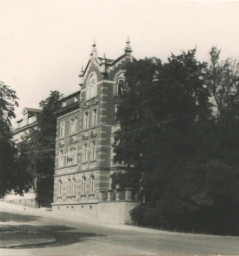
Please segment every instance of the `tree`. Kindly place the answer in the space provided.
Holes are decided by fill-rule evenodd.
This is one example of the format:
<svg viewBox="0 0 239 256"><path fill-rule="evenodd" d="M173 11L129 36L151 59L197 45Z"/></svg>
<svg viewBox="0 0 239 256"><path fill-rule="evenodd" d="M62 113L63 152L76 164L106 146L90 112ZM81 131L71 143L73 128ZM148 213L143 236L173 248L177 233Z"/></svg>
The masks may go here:
<svg viewBox="0 0 239 256"><path fill-rule="evenodd" d="M239 95L239 64L237 60L229 58L223 61L220 61L220 50L213 46L209 53L210 57L210 61L208 65L207 72L207 85L210 91L213 103L215 104L215 109L218 113L218 114L222 115L226 112L234 107L238 107Z"/></svg>
<svg viewBox="0 0 239 256"><path fill-rule="evenodd" d="M40 206L49 206L52 201L53 193L53 177L54 173L55 151L56 122L56 112L60 106L60 98L63 96L57 91L51 91L49 97L39 103L42 110L39 114L38 119L38 129L33 130L30 135L20 146L20 151L23 158L28 163L26 168L37 178L37 200Z"/></svg>
<svg viewBox="0 0 239 256"><path fill-rule="evenodd" d="M11 119L15 117L15 107L18 106L16 92L2 82L0 82L0 197L1 197L13 190L17 193L21 194L29 189L31 181L31 176L21 168L21 162L18 155L14 142L12 141L11 124Z"/></svg>
<svg viewBox="0 0 239 256"><path fill-rule="evenodd" d="M180 163L184 164L182 160L191 156L196 150L193 145L193 132L197 127L199 122L203 123L203 120L210 114L207 90L203 87L202 72L205 65L196 61L195 56L195 49L179 56L172 55L169 59L168 63L162 64L160 60L154 59L139 60L128 65L126 71L126 81L128 90L121 98L118 114L118 118L121 125L121 129L116 136L115 150L116 154L115 160L120 163L124 162L128 167L133 166L130 171L138 174L138 188L143 186L146 198L157 198L165 183L166 176L175 168L175 163ZM151 187L154 179L155 186Z"/></svg>
<svg viewBox="0 0 239 256"><path fill-rule="evenodd" d="M165 64L155 58L136 61L127 65L126 72L126 83L127 89L121 97L121 101L117 115L121 125L121 130L116 134L115 143L116 162L125 164L125 169L118 180L122 186L131 185L145 198L145 203L141 205L132 212L133 219L139 224L198 231L202 232L227 233L239 232L232 223L239 223L235 217L238 213L238 158L238 132L236 132L238 126L237 95L237 71L235 67L228 64L221 70L213 74L221 76L213 78L211 65L197 61L195 57L195 49L176 56L172 55ZM217 97L216 101L223 115L219 119L215 112L213 97ZM227 81L232 81L223 94L220 88L226 88ZM224 215L226 210L229 215ZM221 86L224 80L225 85ZM231 68L234 72L229 72ZM225 78L220 78L224 74Z"/></svg>

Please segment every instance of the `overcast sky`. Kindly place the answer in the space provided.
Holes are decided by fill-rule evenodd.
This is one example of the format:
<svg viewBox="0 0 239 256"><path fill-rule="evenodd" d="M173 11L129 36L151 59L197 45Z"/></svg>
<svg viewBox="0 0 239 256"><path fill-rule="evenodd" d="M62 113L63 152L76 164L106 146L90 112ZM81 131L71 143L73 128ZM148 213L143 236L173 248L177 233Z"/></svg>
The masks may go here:
<svg viewBox="0 0 239 256"><path fill-rule="evenodd" d="M21 118L21 112L24 107L38 107L39 102L49 95L50 90L58 90L66 95L80 89L78 77L82 66L87 65L93 39L96 40L98 56L103 56L105 51L107 58L116 58L123 53L127 36L129 35L134 57L141 58L155 56L165 61L172 52L177 54L184 50L192 49L197 45L197 57L201 60L207 60L210 48L216 44L222 51L222 58L232 57L239 58L239 2L193 1L125 0L13 0L0 0L0 81L4 82L17 92L19 99L20 106L17 110L17 117Z"/></svg>

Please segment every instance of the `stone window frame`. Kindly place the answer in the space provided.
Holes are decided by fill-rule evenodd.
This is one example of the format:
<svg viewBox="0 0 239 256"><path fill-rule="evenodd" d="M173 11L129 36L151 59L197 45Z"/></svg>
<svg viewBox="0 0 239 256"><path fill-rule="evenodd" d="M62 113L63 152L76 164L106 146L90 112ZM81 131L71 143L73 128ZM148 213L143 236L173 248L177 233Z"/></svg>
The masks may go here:
<svg viewBox="0 0 239 256"><path fill-rule="evenodd" d="M85 195L86 193L86 178L84 175L82 178L82 194Z"/></svg>
<svg viewBox="0 0 239 256"><path fill-rule="evenodd" d="M71 117L70 124L70 135L72 135L76 133L77 131L77 126L78 118L76 117L72 118Z"/></svg>
<svg viewBox="0 0 239 256"><path fill-rule="evenodd" d="M90 194L94 194L95 190L95 178L93 174L90 176Z"/></svg>
<svg viewBox="0 0 239 256"><path fill-rule="evenodd" d="M85 129L89 129L90 125L89 124L89 118L90 120L89 115L90 117L89 112L90 111L86 111L84 112L83 125L84 130Z"/></svg>
<svg viewBox="0 0 239 256"><path fill-rule="evenodd" d="M82 147L82 162L87 162L88 160L88 143L84 143Z"/></svg>
<svg viewBox="0 0 239 256"><path fill-rule="evenodd" d="M63 167L65 163L65 158L64 149L60 149L59 152L58 161L59 159L58 163L58 167Z"/></svg>
<svg viewBox="0 0 239 256"><path fill-rule="evenodd" d="M64 122L60 122L59 134L59 138L63 138L65 135L65 122L63 121Z"/></svg>
<svg viewBox="0 0 239 256"><path fill-rule="evenodd" d="M62 181L61 178L58 182L58 197L62 197Z"/></svg>
<svg viewBox="0 0 239 256"><path fill-rule="evenodd" d="M92 111L92 119L91 117L92 121L92 127L93 127L97 126L97 122L98 120L97 115L98 113L97 108L93 108Z"/></svg>
<svg viewBox="0 0 239 256"><path fill-rule="evenodd" d="M67 157L67 165L73 165L77 164L77 147L75 146L70 146L68 150Z"/></svg>

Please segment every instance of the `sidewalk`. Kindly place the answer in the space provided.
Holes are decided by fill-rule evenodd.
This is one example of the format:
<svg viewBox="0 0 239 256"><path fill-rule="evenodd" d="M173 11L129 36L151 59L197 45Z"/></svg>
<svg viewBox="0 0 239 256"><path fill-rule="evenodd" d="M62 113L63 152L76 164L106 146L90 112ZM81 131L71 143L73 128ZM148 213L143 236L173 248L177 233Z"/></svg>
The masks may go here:
<svg viewBox="0 0 239 256"><path fill-rule="evenodd" d="M91 218L87 218L86 216L61 213L56 212L48 211L44 208L36 208L26 207L18 205L16 205L0 201L0 212L6 210L16 213L23 214L28 215L26 214L31 214L37 216L47 217L61 220L60 219L73 223L86 223L92 225L104 227L114 229L126 230L145 233L150 234L165 234L163 235L169 234L173 235L172 234L176 236L179 235L186 238L193 236L202 237L216 237L216 235L198 234L186 233L182 233L170 231L160 230L141 227L133 226L134 225L116 224L110 224L98 221ZM228 237L226 236L221 236L224 237ZM0 224L1 226L1 221Z"/></svg>
<svg viewBox="0 0 239 256"><path fill-rule="evenodd" d="M167 231L155 230L153 229L134 226L122 224L110 224L98 221L79 214L79 215L68 214L49 211L47 209L43 208L34 208L17 205L4 202L0 202L0 212L7 211L12 212L18 214L23 214L27 215L29 214L37 216L48 217L57 219L61 220L60 219L68 221L72 223L85 223L93 225L99 226L116 229L127 230L135 231L140 232L156 234L160 234L164 231L164 235ZM0 224L1 226L1 221Z"/></svg>

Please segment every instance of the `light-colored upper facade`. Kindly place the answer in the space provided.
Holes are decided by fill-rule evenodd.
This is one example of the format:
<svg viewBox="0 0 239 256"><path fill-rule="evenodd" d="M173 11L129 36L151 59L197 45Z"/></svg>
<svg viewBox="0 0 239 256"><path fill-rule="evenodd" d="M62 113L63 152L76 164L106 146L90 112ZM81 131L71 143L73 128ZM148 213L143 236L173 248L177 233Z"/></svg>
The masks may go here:
<svg viewBox="0 0 239 256"><path fill-rule="evenodd" d="M85 69L81 71L80 78L80 82L81 90L74 93L66 97L61 100L61 108L58 112L57 124L56 145L55 173L54 182L54 197L53 208L75 207L81 205L82 209L85 204L90 204L92 211L100 199L100 191L107 191L111 189L111 174L116 167L113 164L113 153L112 146L113 138L112 134L120 127L115 119L115 112L119 100L118 95L122 91L124 84L124 75L126 63L132 61L131 49L128 41L127 43L124 54L115 60L98 57L95 43L93 46L90 59Z"/></svg>
<svg viewBox="0 0 239 256"><path fill-rule="evenodd" d="M23 118L17 121L15 129L13 131L13 139L15 143L18 143L22 141L27 134L29 134L30 130L32 129L36 129L37 127L37 121L38 115L41 111L41 109L29 108L24 108L22 112L23 116Z"/></svg>

